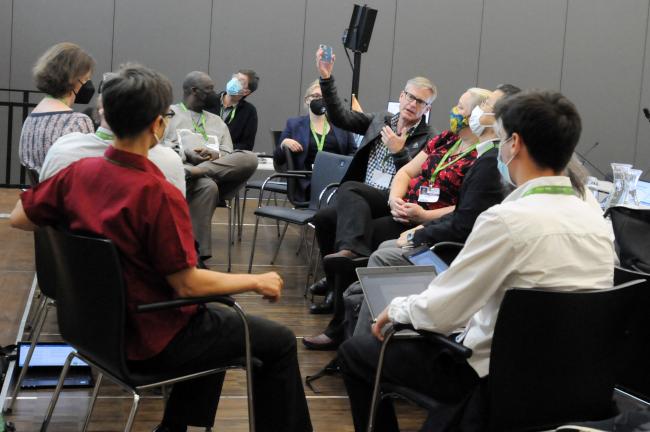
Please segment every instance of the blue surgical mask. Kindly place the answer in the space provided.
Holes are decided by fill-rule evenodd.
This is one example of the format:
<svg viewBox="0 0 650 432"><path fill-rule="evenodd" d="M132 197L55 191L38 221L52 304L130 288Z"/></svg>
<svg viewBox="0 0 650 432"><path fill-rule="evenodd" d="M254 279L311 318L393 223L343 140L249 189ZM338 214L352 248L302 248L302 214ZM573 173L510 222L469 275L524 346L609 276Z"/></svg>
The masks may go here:
<svg viewBox="0 0 650 432"><path fill-rule="evenodd" d="M234 96L239 95L242 91L242 86L240 82L237 78L238 77L232 77L230 81L229 80L226 86L226 91L229 95Z"/></svg>
<svg viewBox="0 0 650 432"><path fill-rule="evenodd" d="M514 158L514 156L511 157L510 160L506 163L503 162L501 156L501 150L504 144L509 141L512 137L512 136L507 139L501 142L498 152L497 161L497 167L500 174L503 180L511 186L516 187L516 184L512 180L509 171L508 166Z"/></svg>

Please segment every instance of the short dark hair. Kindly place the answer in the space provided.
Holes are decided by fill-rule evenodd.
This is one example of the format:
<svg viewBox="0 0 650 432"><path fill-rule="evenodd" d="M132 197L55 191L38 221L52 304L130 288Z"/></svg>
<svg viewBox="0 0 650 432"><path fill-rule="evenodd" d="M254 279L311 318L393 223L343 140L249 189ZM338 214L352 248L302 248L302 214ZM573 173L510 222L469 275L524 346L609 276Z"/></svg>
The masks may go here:
<svg viewBox="0 0 650 432"><path fill-rule="evenodd" d="M79 46L73 43L67 42L63 42L54 45L39 57L33 68L33 75L36 87L47 94L54 97L61 97L70 93L73 89L76 82L89 72L93 72L95 65L95 60Z"/></svg>
<svg viewBox="0 0 650 432"><path fill-rule="evenodd" d="M504 84L499 84L496 88L496 90L498 90L502 92L507 98L507 96L511 96L517 93L521 92L521 88L511 84L506 83Z"/></svg>
<svg viewBox="0 0 650 432"><path fill-rule="evenodd" d="M248 79L248 88L250 91L252 93L257 90L259 83L259 77L255 71L250 69L241 69L237 72L246 75Z"/></svg>
<svg viewBox="0 0 650 432"><path fill-rule="evenodd" d="M146 129L158 116L164 114L172 102L172 86L167 78L155 71L144 66L136 64L126 64L121 67L116 76L105 82L102 89L102 98L105 118L117 138L135 137Z"/></svg>
<svg viewBox="0 0 650 432"><path fill-rule="evenodd" d="M500 119L507 136L517 133L521 136L526 147L533 160L542 168L550 168L557 173L562 172L566 167L578 142L581 132L581 119L574 104L561 93L548 91L531 90L522 92L502 99L496 104L495 111L496 120Z"/></svg>

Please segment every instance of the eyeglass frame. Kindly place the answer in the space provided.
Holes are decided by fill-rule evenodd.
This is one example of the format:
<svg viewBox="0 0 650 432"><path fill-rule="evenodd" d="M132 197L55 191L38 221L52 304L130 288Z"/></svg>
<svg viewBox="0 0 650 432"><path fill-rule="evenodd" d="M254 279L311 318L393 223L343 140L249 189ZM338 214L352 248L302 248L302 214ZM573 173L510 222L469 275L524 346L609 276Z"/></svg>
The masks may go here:
<svg viewBox="0 0 650 432"><path fill-rule="evenodd" d="M431 103L417 97L405 89L401 91L405 96L409 103L410 102L415 102L416 106L425 107L431 106Z"/></svg>

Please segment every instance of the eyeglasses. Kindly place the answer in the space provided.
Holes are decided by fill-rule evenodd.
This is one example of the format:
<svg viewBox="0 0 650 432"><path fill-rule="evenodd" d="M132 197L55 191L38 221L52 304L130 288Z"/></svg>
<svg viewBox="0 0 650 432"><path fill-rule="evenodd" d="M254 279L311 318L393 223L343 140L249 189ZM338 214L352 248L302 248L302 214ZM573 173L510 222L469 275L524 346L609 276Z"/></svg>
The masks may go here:
<svg viewBox="0 0 650 432"><path fill-rule="evenodd" d="M431 104L430 103L417 97L409 92L405 90L402 92L405 96L408 102L414 102L419 106L428 106Z"/></svg>
<svg viewBox="0 0 650 432"><path fill-rule="evenodd" d="M170 111L161 115L165 118L172 118L174 117L176 113L174 111Z"/></svg>

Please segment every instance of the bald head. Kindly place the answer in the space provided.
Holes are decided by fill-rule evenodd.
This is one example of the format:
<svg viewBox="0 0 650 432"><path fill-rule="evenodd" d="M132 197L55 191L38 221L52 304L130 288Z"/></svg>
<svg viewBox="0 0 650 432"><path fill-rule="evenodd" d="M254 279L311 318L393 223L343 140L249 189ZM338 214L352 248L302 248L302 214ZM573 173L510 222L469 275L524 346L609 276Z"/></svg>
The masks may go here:
<svg viewBox="0 0 650 432"><path fill-rule="evenodd" d="M214 83L209 75L204 72L198 71L193 71L186 76L183 82L184 103L191 110L199 112L203 110L206 98L209 94L214 93Z"/></svg>

